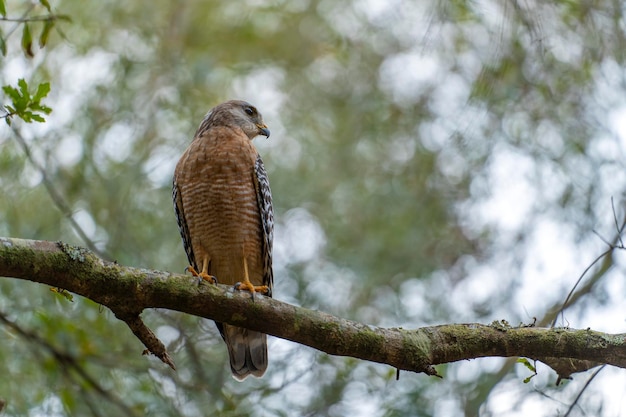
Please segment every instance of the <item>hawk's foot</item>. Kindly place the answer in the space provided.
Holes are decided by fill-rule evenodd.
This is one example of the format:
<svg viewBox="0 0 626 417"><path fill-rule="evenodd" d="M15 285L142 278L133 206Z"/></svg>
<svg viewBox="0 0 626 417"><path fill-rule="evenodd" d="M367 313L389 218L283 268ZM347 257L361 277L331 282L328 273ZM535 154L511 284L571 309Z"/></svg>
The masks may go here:
<svg viewBox="0 0 626 417"><path fill-rule="evenodd" d="M193 266L189 265L186 269L186 271L188 271L195 277L199 278L199 280L198 284L202 283L202 281L206 281L212 284L217 284L218 282L216 277L208 274L206 272L202 272L198 273Z"/></svg>
<svg viewBox="0 0 626 417"><path fill-rule="evenodd" d="M252 300L254 297L255 293L260 293L268 296L270 291L268 286L264 285L260 286L255 286L249 281L245 281L243 282L238 282L234 285L234 289L240 291L247 291L251 293Z"/></svg>

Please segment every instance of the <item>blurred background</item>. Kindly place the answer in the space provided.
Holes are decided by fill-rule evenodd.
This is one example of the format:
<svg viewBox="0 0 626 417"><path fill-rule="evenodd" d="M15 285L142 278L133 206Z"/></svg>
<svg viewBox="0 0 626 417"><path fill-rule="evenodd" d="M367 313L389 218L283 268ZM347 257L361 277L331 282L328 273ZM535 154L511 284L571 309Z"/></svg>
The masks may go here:
<svg viewBox="0 0 626 417"><path fill-rule="evenodd" d="M410 328L447 323L507 321L548 326L585 268L617 238L616 222L623 222L626 184L626 25L623 1L435 1L383 0L104 1L50 1L52 13L70 16L71 21L57 21L45 48L33 47L34 58L26 57L20 46L23 24L0 21L8 52L0 60L0 84L51 82L51 94L43 101L54 110L43 124L0 126L0 236L62 241L94 248L101 256L124 265L179 272L187 265L170 200L173 168L208 109L231 97L248 100L261 110L273 136L254 140L270 176L277 222L275 240L275 299L374 325ZM166 344L179 370L175 373L155 358L141 356L142 344L108 310L77 296L72 303L39 284L5 278L0 281L0 393L6 416L455 416L564 416L596 369L555 386L557 374L539 363L536 376L513 359L489 358L437 366L442 379L402 371L398 382L388 366L339 357L270 337L270 367L265 377L238 383L230 377L226 349L212 322L170 311L145 311L144 320ZM572 303L556 325L618 333L626 332L625 254L616 250L584 276ZM607 367L597 374L571 410L570 416L626 416L626 371ZM19 18L50 14L41 3L7 0L7 16ZM29 23L35 40L44 23Z"/></svg>

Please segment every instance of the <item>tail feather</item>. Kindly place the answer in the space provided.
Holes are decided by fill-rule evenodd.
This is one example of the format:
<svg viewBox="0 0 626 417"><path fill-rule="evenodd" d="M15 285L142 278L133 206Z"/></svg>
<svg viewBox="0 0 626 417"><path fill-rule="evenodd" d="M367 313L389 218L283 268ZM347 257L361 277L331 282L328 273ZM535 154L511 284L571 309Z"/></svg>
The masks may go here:
<svg viewBox="0 0 626 417"><path fill-rule="evenodd" d="M230 364L233 377L239 381L243 381L247 376L251 374L256 377L261 377L265 372L268 365L267 342L267 338L266 334L253 331L243 328L223 324L223 335L227 346L230 359Z"/></svg>

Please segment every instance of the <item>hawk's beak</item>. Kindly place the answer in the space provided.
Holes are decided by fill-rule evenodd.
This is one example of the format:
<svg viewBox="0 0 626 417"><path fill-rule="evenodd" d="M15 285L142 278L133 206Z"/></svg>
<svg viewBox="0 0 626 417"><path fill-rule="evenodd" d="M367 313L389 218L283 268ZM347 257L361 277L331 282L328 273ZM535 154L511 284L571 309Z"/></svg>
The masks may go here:
<svg viewBox="0 0 626 417"><path fill-rule="evenodd" d="M259 134L267 137L268 139L270 136L270 131L266 125L264 124L257 124L257 126L259 129Z"/></svg>

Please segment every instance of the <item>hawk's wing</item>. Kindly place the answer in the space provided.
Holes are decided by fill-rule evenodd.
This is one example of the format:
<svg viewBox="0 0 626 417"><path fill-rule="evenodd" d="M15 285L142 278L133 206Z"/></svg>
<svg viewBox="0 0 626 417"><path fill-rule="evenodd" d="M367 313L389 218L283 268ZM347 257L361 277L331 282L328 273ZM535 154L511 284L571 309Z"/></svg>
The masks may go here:
<svg viewBox="0 0 626 417"><path fill-rule="evenodd" d="M173 183L172 198L173 199L176 218L186 254L190 265L194 267L196 271L199 271L198 266L196 263L191 243L191 238L187 222L184 215L182 197L176 181L176 177L174 177Z"/></svg>
<svg viewBox="0 0 626 417"><path fill-rule="evenodd" d="M272 255L273 235L274 221L272 199L268 177L260 155L258 155L254 166L255 182L254 180L257 198L257 202L261 219L262 231L261 229L263 248L262 246L263 268L263 285L267 285L269 288L268 296L271 296L273 284Z"/></svg>

